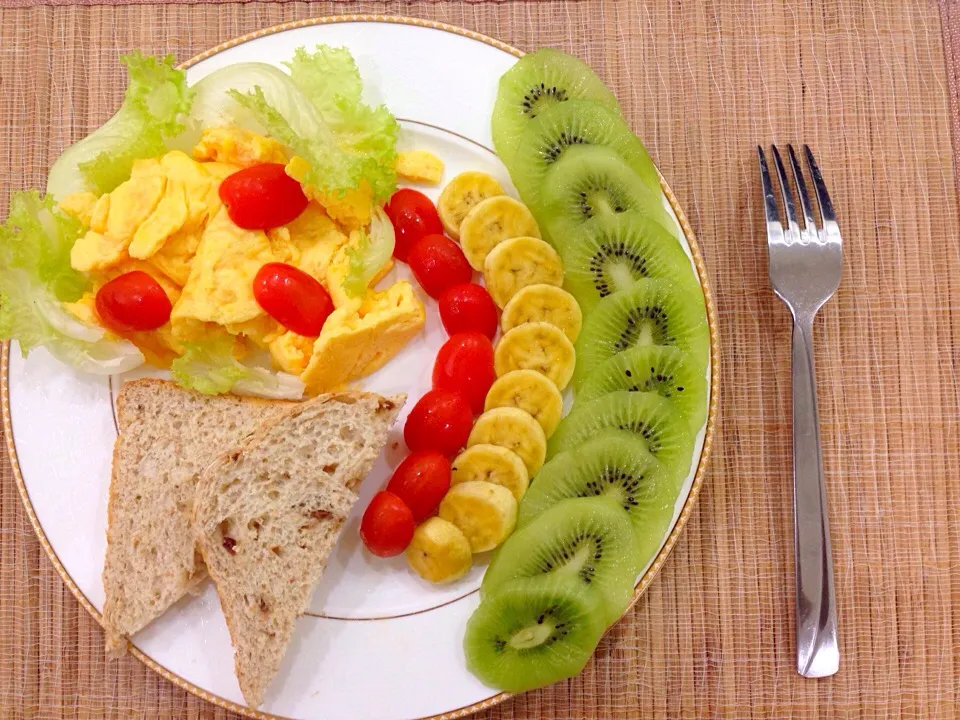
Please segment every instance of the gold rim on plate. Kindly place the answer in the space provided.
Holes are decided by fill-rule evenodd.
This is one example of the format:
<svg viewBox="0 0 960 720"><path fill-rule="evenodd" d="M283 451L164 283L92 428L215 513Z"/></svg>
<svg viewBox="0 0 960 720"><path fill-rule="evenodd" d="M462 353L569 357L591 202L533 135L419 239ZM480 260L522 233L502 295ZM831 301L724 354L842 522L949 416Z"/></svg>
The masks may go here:
<svg viewBox="0 0 960 720"><path fill-rule="evenodd" d="M661 187L678 220L689 245L704 296L710 337L711 367L711 389L704 441L693 482L678 518L666 542L651 565L636 586L634 596L624 615L633 607L661 569L685 526L702 486L712 445L719 399L719 366L720 348L715 305L708 280L704 261L694 233L675 196L664 178L660 174ZM370 14L348 14L292 21L249 33L225 42L185 61L178 67L185 69L235 46L262 37L294 29L317 25L358 22L375 22L417 26L444 31L481 42L520 58L524 53L513 46L479 33L444 23L416 18ZM32 506L18 461L12 428L9 387L9 363L10 343L4 341L0 355L0 399L4 434L15 481L30 522L45 552L63 581L83 608L102 626L101 614L89 601L67 572L49 542ZM266 713L232 702L194 685L155 661L131 643L130 652L148 667L179 687L217 706L256 720L291 720L285 717ZM453 720L494 706L511 697L511 693L500 693L473 704L419 720Z"/></svg>

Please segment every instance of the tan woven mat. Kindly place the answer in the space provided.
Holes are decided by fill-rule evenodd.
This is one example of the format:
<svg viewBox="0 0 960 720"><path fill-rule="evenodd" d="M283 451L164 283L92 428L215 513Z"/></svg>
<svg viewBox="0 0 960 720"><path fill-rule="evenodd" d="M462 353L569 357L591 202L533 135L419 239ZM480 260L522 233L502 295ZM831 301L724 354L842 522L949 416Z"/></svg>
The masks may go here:
<svg viewBox="0 0 960 720"><path fill-rule="evenodd" d="M960 715L960 261L960 233L952 156L950 101L938 10L931 1L649 0L645 2L265 4L0 9L0 205L11 188L37 186L56 152L111 114L122 91L117 55L133 48L185 58L233 36L290 19L357 10L428 17L478 30L526 49L552 44L582 56L610 82L690 217L706 256L719 308L723 363L722 419L709 475L696 512L661 575L633 612L611 632L585 673L575 680L513 700L489 714L499 718L953 718ZM839 212L845 243L844 285L822 313L817 330L818 370L843 660L839 676L821 681L800 680L794 671L793 574L789 400L790 318L768 288L755 144L809 142L817 153ZM107 664L100 629L71 597L35 540L6 464L0 498L0 718L225 718L228 714L165 682L133 659Z"/></svg>

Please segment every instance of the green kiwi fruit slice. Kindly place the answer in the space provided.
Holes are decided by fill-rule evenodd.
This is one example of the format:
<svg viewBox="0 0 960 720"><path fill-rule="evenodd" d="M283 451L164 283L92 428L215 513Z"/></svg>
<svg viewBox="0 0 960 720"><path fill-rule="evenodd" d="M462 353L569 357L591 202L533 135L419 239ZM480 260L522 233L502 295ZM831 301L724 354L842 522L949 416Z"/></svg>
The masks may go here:
<svg viewBox="0 0 960 720"><path fill-rule="evenodd" d="M583 312L588 313L602 299L618 291L631 289L638 280L649 278L670 280L695 292L701 292L690 261L677 239L659 223L634 211L621 214L595 217L567 234L554 235L552 239L564 262L566 287L577 300Z"/></svg>
<svg viewBox="0 0 960 720"><path fill-rule="evenodd" d="M616 391L587 403L575 403L569 415L563 419L548 442L547 456L551 458L559 452L569 450L581 444L601 430L609 428L628 431L643 439L650 454L657 459L670 478L681 479L686 476L690 466L693 452L694 437L685 418L670 401L653 392ZM539 474L531 488L539 481Z"/></svg>
<svg viewBox="0 0 960 720"><path fill-rule="evenodd" d="M706 366L709 356L709 334L702 293L699 288L663 280L646 279L637 281L631 289L619 291L603 299L588 313L584 313L585 319L576 344L576 366L573 378L574 387L578 389L589 375L602 363L617 354L632 347L648 345L673 346L687 353L693 361Z"/></svg>
<svg viewBox="0 0 960 720"><path fill-rule="evenodd" d="M524 201L536 215L543 217L541 193L547 170L564 155L569 147L580 145L598 145L612 148L654 193L660 189L657 171L645 148L618 113L593 100L569 100L546 109L529 122L521 137L514 156L507 164L514 183Z"/></svg>
<svg viewBox="0 0 960 720"><path fill-rule="evenodd" d="M541 190L542 211L550 238L558 248L568 244L566 240L570 233L592 218L636 211L641 215L655 220L665 227L671 227L673 222L666 209L664 198L659 188L654 193L613 149L599 145L578 145L569 147L557 161L551 165L545 174Z"/></svg>
<svg viewBox="0 0 960 720"><path fill-rule="evenodd" d="M603 429L572 449L558 454L544 465L519 506L518 534L533 526L542 513L567 499L600 496L612 499L627 513L633 526L637 547L635 567L642 570L659 547L672 515L680 485L679 479L664 470L648 451L644 440L633 433L617 429Z"/></svg>
<svg viewBox="0 0 960 720"><path fill-rule="evenodd" d="M578 58L551 48L543 48L522 58L501 77L492 117L492 134L495 148L504 163L508 165L514 155L521 136L528 123L547 108L574 99L588 99L596 101L619 114L620 108L616 97L604 84L591 68Z"/></svg>
<svg viewBox="0 0 960 720"><path fill-rule="evenodd" d="M510 580L487 595L467 622L464 645L467 668L484 683L501 690L516 693L545 686L576 675L585 667L606 629L605 616L596 594L571 579L549 576Z"/></svg>
<svg viewBox="0 0 960 720"><path fill-rule="evenodd" d="M674 347L649 345L631 348L612 357L598 366L585 380L577 393L577 402L589 402L614 391L654 392L668 399L686 417L692 432L697 433L705 420L707 412L707 394L706 369L702 364L695 362L684 352Z"/></svg>
<svg viewBox="0 0 960 720"><path fill-rule="evenodd" d="M629 516L613 499L606 497L564 499L543 512L526 527L514 533L499 550L485 573L481 590L485 596L511 579L549 575L560 576L582 585L585 590L597 593L605 612L605 622L610 625L621 616L632 598L635 580L641 568L637 563L636 541Z"/></svg>

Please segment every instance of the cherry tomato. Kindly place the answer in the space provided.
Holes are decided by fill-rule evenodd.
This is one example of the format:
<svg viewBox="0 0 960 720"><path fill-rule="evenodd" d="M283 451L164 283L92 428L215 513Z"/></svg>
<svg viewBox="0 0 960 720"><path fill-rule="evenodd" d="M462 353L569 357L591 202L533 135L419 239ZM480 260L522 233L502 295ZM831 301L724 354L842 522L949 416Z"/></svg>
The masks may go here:
<svg viewBox="0 0 960 720"><path fill-rule="evenodd" d="M414 517L409 507L396 495L391 492L381 491L373 497L361 520L360 535L368 550L375 555L386 558L398 555L404 551L412 539L415 528Z"/></svg>
<svg viewBox="0 0 960 720"><path fill-rule="evenodd" d="M266 263L258 272L255 278L253 288L254 296L260 306L272 317L286 328L297 334L310 337L318 336L326 319L334 311L334 305L328 292L316 279L295 267L284 263Z"/></svg>
<svg viewBox="0 0 960 720"><path fill-rule="evenodd" d="M430 234L421 239L410 249L407 261L419 283L431 297L437 298L451 286L469 282L472 277L472 269L459 246L454 242L442 234Z"/></svg>
<svg viewBox="0 0 960 720"><path fill-rule="evenodd" d="M470 405L465 397L459 393L442 389L434 389L427 392L414 407L407 418L404 430L404 438L409 449L414 452L433 450L449 457L454 455L465 445L471 430L473 419Z"/></svg>
<svg viewBox="0 0 960 720"><path fill-rule="evenodd" d="M219 196L226 207L231 220L240 228L265 230L287 224L297 218L307 206L308 202L299 182L287 175L283 163L264 163L245 168L226 177L220 184Z"/></svg>
<svg viewBox="0 0 960 720"><path fill-rule="evenodd" d="M442 225L433 203L424 194L410 188L403 188L394 193L384 208L394 227L396 239L393 256L406 263L409 251L418 240L429 234L442 233Z"/></svg>
<svg viewBox="0 0 960 720"><path fill-rule="evenodd" d="M172 308L171 302L160 284L146 272L137 270L120 275L103 285L96 294L95 304L98 315L106 327L120 333L154 330L162 326L169 320Z"/></svg>
<svg viewBox="0 0 960 720"><path fill-rule="evenodd" d="M488 391L496 378L494 367L494 352L490 339L479 331L454 334L439 350L433 370L433 386L461 393L468 401L474 413L479 414L483 412L485 399Z"/></svg>
<svg viewBox="0 0 960 720"><path fill-rule="evenodd" d="M476 283L465 283L450 287L439 297L439 312L444 327L450 335L471 331L481 332L492 340L495 336L498 324L498 315L496 306L486 289Z"/></svg>
<svg viewBox="0 0 960 720"><path fill-rule="evenodd" d="M392 492L404 501L411 510L416 522L422 522L434 511L450 487L451 479L451 464L447 457L436 451L423 451L413 453L404 459L396 469L387 486L387 491Z"/></svg>

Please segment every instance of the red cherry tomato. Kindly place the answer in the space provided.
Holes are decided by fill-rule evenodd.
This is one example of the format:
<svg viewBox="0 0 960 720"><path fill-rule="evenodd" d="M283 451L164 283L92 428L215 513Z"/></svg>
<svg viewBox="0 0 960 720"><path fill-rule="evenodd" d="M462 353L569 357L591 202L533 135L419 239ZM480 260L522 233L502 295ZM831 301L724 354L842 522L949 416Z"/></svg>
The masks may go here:
<svg viewBox="0 0 960 720"><path fill-rule="evenodd" d="M318 336L326 319L334 311L334 305L328 292L316 279L299 269L287 264L274 262L265 264L258 272L255 278L253 288L254 296L260 306L272 317L285 327L297 334L310 337Z"/></svg>
<svg viewBox="0 0 960 720"><path fill-rule="evenodd" d="M434 389L427 392L414 407L407 418L404 430L404 438L409 449L414 452L433 450L449 457L454 455L465 445L472 427L473 418L470 405L465 397L459 393L448 390Z"/></svg>
<svg viewBox="0 0 960 720"><path fill-rule="evenodd" d="M490 338L479 332L467 332L454 335L441 347L435 362L433 374L433 387L450 390L460 393L467 399L474 413L479 414L483 412L485 399L488 391L496 378L494 367L494 353Z"/></svg>
<svg viewBox="0 0 960 720"><path fill-rule="evenodd" d="M387 486L387 491L392 492L404 501L411 510L416 522L422 522L434 511L450 487L451 479L451 464L447 457L436 451L423 451L413 453L404 459L396 469Z"/></svg>
<svg viewBox="0 0 960 720"><path fill-rule="evenodd" d="M406 262L409 251L418 240L429 234L442 233L442 225L433 203L424 194L409 188L403 188L394 193L384 208L394 227L396 237L394 255L397 259Z"/></svg>
<svg viewBox="0 0 960 720"><path fill-rule="evenodd" d="M476 283L464 283L449 288L439 297L439 312L444 327L450 336L463 332L476 331L482 333L492 340L495 336L498 324L498 315L496 306L486 289Z"/></svg>
<svg viewBox="0 0 960 720"><path fill-rule="evenodd" d="M171 302L160 284L146 272L137 270L120 275L103 285L96 294L95 304L98 315L105 326L119 333L154 330L162 326L169 320L172 308Z"/></svg>
<svg viewBox="0 0 960 720"><path fill-rule="evenodd" d="M307 206L308 202L299 182L287 175L283 163L264 163L245 168L225 178L219 186L219 197L226 207L231 220L240 228L265 230L287 224L297 218Z"/></svg>
<svg viewBox="0 0 960 720"><path fill-rule="evenodd" d="M472 277L472 269L459 246L454 242L442 234L431 234L421 239L410 249L407 261L419 283L431 297L437 298L451 286L469 282Z"/></svg>
<svg viewBox="0 0 960 720"><path fill-rule="evenodd" d="M362 540L371 553L380 557L391 557L402 553L410 543L415 529L414 517L409 507L397 495L382 490L373 497L361 520L360 533Z"/></svg>

